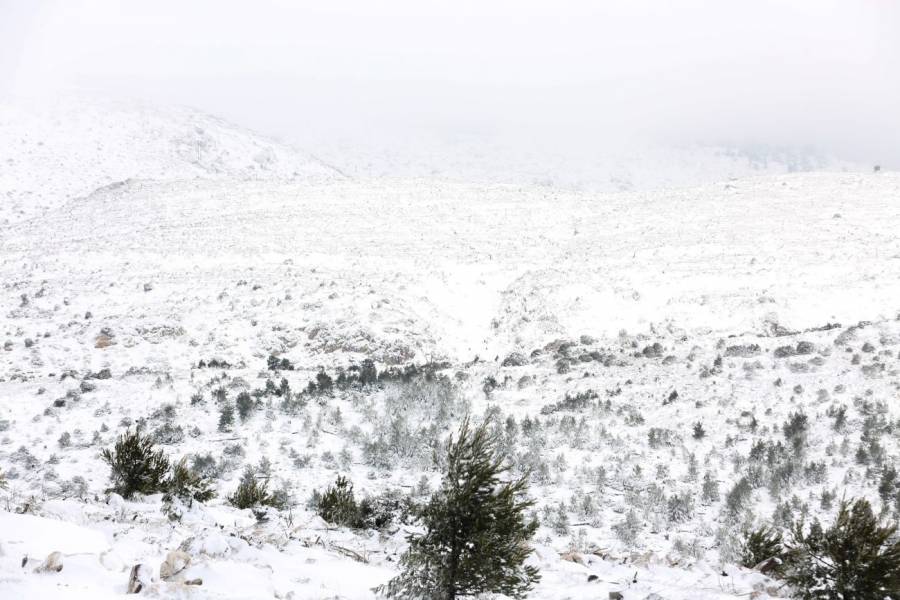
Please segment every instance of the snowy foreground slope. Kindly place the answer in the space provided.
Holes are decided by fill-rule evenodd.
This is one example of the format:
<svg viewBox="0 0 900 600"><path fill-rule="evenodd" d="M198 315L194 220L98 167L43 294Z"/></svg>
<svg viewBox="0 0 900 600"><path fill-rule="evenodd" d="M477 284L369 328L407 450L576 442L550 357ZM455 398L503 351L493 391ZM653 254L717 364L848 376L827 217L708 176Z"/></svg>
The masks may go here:
<svg viewBox="0 0 900 600"><path fill-rule="evenodd" d="M134 174L120 184L78 192L70 202L49 201L37 217L21 214L0 227L0 461L9 486L0 495L0 598L103 598L123 596L131 565L145 563L157 579L143 593L165 598L371 598L373 587L390 579L413 523L399 518L381 531L353 531L328 525L307 506L311 494L347 474L358 497L394 494L422 503L441 480L434 453L466 413L493 417L517 470L529 470L540 523L531 560L544 576L531 598L603 598L618 590L628 599L702 599L790 597L779 583L735 564L735 544L745 524L781 523L804 514L830 520L837 498L863 495L896 519L896 508L877 494L880 469L900 456L898 385L900 378L900 176L798 173L656 192L582 194L527 187L451 184L424 180L353 182L335 178L203 176ZM159 495L128 501L106 493L109 472L99 455L125 428L137 426L153 436L170 457L205 465L216 477L217 498L191 508L167 506ZM427 384L399 381L300 395L321 368L331 376L368 359L380 369L435 362L454 388L439 398ZM226 502L247 464L293 499L292 509L268 514L263 522ZM798 411L809 416L801 456L785 455L783 425ZM259 406L222 428L219 415L242 391L258 391ZM190 555L191 566L168 582L158 578L160 562L177 548ZM63 553L61 572L34 572L51 551ZM272 354L296 365L290 372L267 369ZM730 493L742 479L753 482L735 505ZM707 435L692 437L699 421Z"/></svg>

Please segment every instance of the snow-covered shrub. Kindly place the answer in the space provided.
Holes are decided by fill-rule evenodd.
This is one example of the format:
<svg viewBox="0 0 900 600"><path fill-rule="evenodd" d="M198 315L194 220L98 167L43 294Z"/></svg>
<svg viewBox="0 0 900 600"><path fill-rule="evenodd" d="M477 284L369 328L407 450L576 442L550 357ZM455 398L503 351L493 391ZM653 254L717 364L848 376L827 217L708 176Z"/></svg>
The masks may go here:
<svg viewBox="0 0 900 600"><path fill-rule="evenodd" d="M701 422L698 421L694 424L693 429L692 437L697 440L703 439L706 435L706 432Z"/></svg>
<svg viewBox="0 0 900 600"><path fill-rule="evenodd" d="M363 454L367 463L382 469L392 468L398 461L411 462L422 466L431 465L435 457L439 456L441 432L454 420L466 412L468 404L445 375L425 374L413 378L406 382L402 381L386 385L382 415L375 418L371 437L363 441Z"/></svg>
<svg viewBox="0 0 900 600"><path fill-rule="evenodd" d="M314 497L316 513L327 522L341 526L353 527L357 526L358 512L358 506L353 493L353 485L346 477L338 476L334 484L330 486L318 497Z"/></svg>
<svg viewBox="0 0 900 600"><path fill-rule="evenodd" d="M698 560L702 559L706 552L702 539L698 537L694 537L688 540L678 537L676 537L673 542L673 551L683 556L694 560Z"/></svg>
<svg viewBox="0 0 900 600"><path fill-rule="evenodd" d="M136 493L149 494L165 491L165 478L170 466L169 461L161 450L157 450L151 437L143 435L137 431L128 431L119 437L113 449L104 449L101 454L102 458L111 468L111 490L127 498L133 497Z"/></svg>
<svg viewBox="0 0 900 600"><path fill-rule="evenodd" d="M527 360L523 354L519 352L513 352L508 355L504 359L501 364L501 367L519 367L525 365L527 362Z"/></svg>
<svg viewBox="0 0 900 600"><path fill-rule="evenodd" d="M171 403L164 403L151 413L151 419L162 419L168 421L174 420L177 416L177 407Z"/></svg>
<svg viewBox="0 0 900 600"><path fill-rule="evenodd" d="M785 578L793 587L797 596L804 600L838 600L850 598L857 600L881 600L900 597L900 540L896 539L897 524L882 526L875 516L868 501L860 498L852 503L846 501L841 503L834 524L825 531L817 521L808 527L800 521L791 530L789 549L790 560L785 572Z"/></svg>
<svg viewBox="0 0 900 600"><path fill-rule="evenodd" d="M728 512L732 515L736 515L744 510L752 495L752 488L746 477L742 477L733 487L726 496L726 507Z"/></svg>
<svg viewBox="0 0 900 600"><path fill-rule="evenodd" d="M23 445L18 448L19 449L10 455L10 459L14 462L20 464L25 470L30 471L34 470L39 466L40 462L36 456L27 448Z"/></svg>
<svg viewBox="0 0 900 600"><path fill-rule="evenodd" d="M223 471L216 459L210 452L204 455L197 454L193 456L191 460L191 470L205 478L214 480L222 477Z"/></svg>
<svg viewBox="0 0 900 600"><path fill-rule="evenodd" d="M153 431L152 436L155 442L165 445L170 445L179 443L183 441L185 436L183 428L179 425L174 425L169 422L165 422Z"/></svg>
<svg viewBox="0 0 900 600"><path fill-rule="evenodd" d="M806 433L809 427L808 418L806 414L800 411L789 414L788 420L787 420L782 427L785 438L790 441L805 436Z"/></svg>
<svg viewBox="0 0 900 600"><path fill-rule="evenodd" d="M250 417L252 412L257 405L257 403L247 391L242 391L236 396L235 404L239 416L242 422L244 422Z"/></svg>
<svg viewBox="0 0 900 600"><path fill-rule="evenodd" d="M569 523L568 512L564 503L560 501L551 513L549 525L553 530L555 534L561 536L568 535L569 531Z"/></svg>
<svg viewBox="0 0 900 600"><path fill-rule="evenodd" d="M289 371L294 370L294 365L286 358L279 358L272 354L271 353L267 359L267 369L273 371L282 371L286 370Z"/></svg>
<svg viewBox="0 0 900 600"><path fill-rule="evenodd" d="M668 521L671 523L684 523L692 518L694 511L694 499L691 492L686 490L682 492L674 494L668 498L666 505Z"/></svg>
<svg viewBox="0 0 900 600"><path fill-rule="evenodd" d="M218 423L218 430L221 432L230 432L234 424L234 407L231 403L226 401L221 405Z"/></svg>
<svg viewBox="0 0 900 600"><path fill-rule="evenodd" d="M612 529L616 536L625 546L629 548L634 546L642 526L641 521L633 509L630 509L623 520L613 525Z"/></svg>
<svg viewBox="0 0 900 600"><path fill-rule="evenodd" d="M599 402L598 400L599 396L596 391L590 389L572 394L567 392L562 400L556 403L545 405L541 410L541 414L546 415L561 411L579 411L596 407Z"/></svg>
<svg viewBox="0 0 900 600"><path fill-rule="evenodd" d="M82 499L87 495L88 487L86 480L81 476L76 475L70 480L65 480L60 482L60 495L63 497L73 497Z"/></svg>
<svg viewBox="0 0 900 600"><path fill-rule="evenodd" d="M774 558L780 563L784 563L785 555L784 548L782 544L782 536L780 532L766 525L756 529L748 530L743 533L740 556L740 565L752 569L767 559ZM780 568L775 570L780 571Z"/></svg>
<svg viewBox="0 0 900 600"><path fill-rule="evenodd" d="M233 494L228 497L229 503L239 509L258 508L268 506L278 509L282 508L283 506L278 497L268 492L268 480L258 478L254 469L248 465L245 469L238 486Z"/></svg>
<svg viewBox="0 0 900 600"><path fill-rule="evenodd" d="M396 492L389 491L377 496L368 496L357 502L353 492L353 485L348 479L339 476L333 484L327 488L325 492L314 491L308 505L321 517L330 523L356 529L383 529L389 526L396 520L406 523L410 521L411 516L417 509L411 499Z"/></svg>
<svg viewBox="0 0 900 600"><path fill-rule="evenodd" d="M164 499L177 498L190 506L194 500L201 502L205 502L215 497L215 491L211 480L202 473L195 470L188 466L186 458L182 458L179 462L175 463L168 478L165 483L166 494Z"/></svg>
<svg viewBox="0 0 900 600"><path fill-rule="evenodd" d="M879 496L886 507L893 501L900 496L900 479L896 467L889 465L883 469L879 483L878 490Z"/></svg>
<svg viewBox="0 0 900 600"><path fill-rule="evenodd" d="M681 437L678 433L666 428L655 427L651 427L648 433L648 441L651 448L656 449L662 447L671 447L681 442Z"/></svg>
<svg viewBox="0 0 900 600"><path fill-rule="evenodd" d="M720 497L718 480L708 471L704 475L701 491L701 499L704 504L710 504L718 501Z"/></svg>

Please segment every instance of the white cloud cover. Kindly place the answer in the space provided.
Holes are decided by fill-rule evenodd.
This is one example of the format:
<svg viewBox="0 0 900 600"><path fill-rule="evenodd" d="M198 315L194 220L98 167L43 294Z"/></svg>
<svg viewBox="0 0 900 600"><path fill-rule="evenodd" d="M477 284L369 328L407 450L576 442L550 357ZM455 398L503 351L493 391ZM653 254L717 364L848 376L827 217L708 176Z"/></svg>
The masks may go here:
<svg viewBox="0 0 900 600"><path fill-rule="evenodd" d="M422 130L451 132L525 129L575 143L602 139L611 144L636 137L664 138L674 142L725 141L749 144L815 145L849 159L900 164L900 2L893 0L756 0L752 2L572 1L390 1L338 0L325 3L266 1L126 2L71 0L67 1L0 4L0 91L15 94L40 94L75 87L194 105L284 137L301 140L310 128L358 136Z"/></svg>

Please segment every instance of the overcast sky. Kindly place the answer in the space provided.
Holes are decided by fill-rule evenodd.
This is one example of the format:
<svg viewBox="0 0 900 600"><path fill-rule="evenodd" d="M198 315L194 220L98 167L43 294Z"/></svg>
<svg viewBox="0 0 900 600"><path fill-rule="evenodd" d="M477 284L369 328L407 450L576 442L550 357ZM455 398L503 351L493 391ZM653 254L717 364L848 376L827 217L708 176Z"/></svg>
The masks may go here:
<svg viewBox="0 0 900 600"><path fill-rule="evenodd" d="M556 132L562 139L619 141L643 136L679 142L712 141L818 146L851 159L900 165L900 0L813 0L679 1L451 0L204 1L0 0L0 94L31 95L78 87L195 106L302 144L305 131L334 131L341 134L396 131L486 132L510 130Z"/></svg>

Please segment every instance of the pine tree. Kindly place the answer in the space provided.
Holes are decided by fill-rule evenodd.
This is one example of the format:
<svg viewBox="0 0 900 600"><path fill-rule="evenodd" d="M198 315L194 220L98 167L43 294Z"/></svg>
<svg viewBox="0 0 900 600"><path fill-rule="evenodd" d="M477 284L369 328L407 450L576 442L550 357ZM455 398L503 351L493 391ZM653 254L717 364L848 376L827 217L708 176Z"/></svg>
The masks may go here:
<svg viewBox="0 0 900 600"><path fill-rule="evenodd" d="M705 430L701 422L696 422L693 427L693 438L698 440L704 438L706 434Z"/></svg>
<svg viewBox="0 0 900 600"><path fill-rule="evenodd" d="M900 542L894 538L898 525L880 526L867 500L859 499L851 504L846 501L841 503L835 523L825 531L817 522L807 529L802 522L794 525L791 532L793 538L785 579L796 589L797 597L806 600L884 600L888 598L900 598Z"/></svg>
<svg viewBox="0 0 900 600"><path fill-rule="evenodd" d="M535 521L526 521L525 511L535 504L523 498L527 490L527 477L509 481L500 480L511 468L498 449L497 440L491 437L486 423L472 429L466 419L455 442L451 437L447 454L447 470L440 489L422 511L421 518L426 530L424 534L410 536L408 549L401 559L402 573L380 589L390 598L454 600L458 597L490 592L503 594L515 598L524 598L540 577L535 567L522 565L531 551L527 543L538 527Z"/></svg>
<svg viewBox="0 0 900 600"><path fill-rule="evenodd" d="M235 404L242 423L244 422L250 417L252 412L255 407L255 402L248 392L243 391L237 396ZM225 428L230 427L231 423L226 423ZM233 423L233 412L232 412L231 420ZM224 418L228 421L228 416ZM223 407L223 412L224 414L225 407ZM220 430L222 426L220 421Z"/></svg>
<svg viewBox="0 0 900 600"><path fill-rule="evenodd" d="M359 509L354 496L352 483L344 477L338 476L334 485L329 487L317 502L316 511L325 521L342 526L352 527L358 524Z"/></svg>
<svg viewBox="0 0 900 600"><path fill-rule="evenodd" d="M878 488L879 495L885 505L888 505L897 488L900 482L896 468L892 465L887 467L883 470L880 482Z"/></svg>
<svg viewBox="0 0 900 600"><path fill-rule="evenodd" d="M264 506L270 506L277 509L284 508L284 504L277 494L268 493L268 480L258 478L255 470L249 464L243 473L238 486L234 493L228 497L228 502L239 509L256 508Z"/></svg>
<svg viewBox="0 0 900 600"><path fill-rule="evenodd" d="M132 497L135 493L152 494L165 490L165 477L169 467L169 462L162 450L156 450L152 439L148 436L143 436L137 431L129 431L119 437L113 449L104 449L101 454L103 460L110 466L112 486L110 490L120 494L127 499Z"/></svg>
<svg viewBox="0 0 900 600"><path fill-rule="evenodd" d="M225 402L221 407L218 425L218 430L221 432L229 432L234 424L234 406L230 403Z"/></svg>

